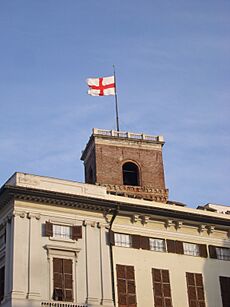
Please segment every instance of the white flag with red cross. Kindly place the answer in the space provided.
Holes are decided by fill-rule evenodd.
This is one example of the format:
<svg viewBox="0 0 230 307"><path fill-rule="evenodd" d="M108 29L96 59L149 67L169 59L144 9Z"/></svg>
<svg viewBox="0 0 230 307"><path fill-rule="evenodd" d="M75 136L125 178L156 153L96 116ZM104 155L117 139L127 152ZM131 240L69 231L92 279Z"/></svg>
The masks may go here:
<svg viewBox="0 0 230 307"><path fill-rule="evenodd" d="M98 96L115 95L115 80L114 76L109 76L111 77L92 78L88 78L87 81L87 83L89 87L88 92L88 94L94 96Z"/></svg>

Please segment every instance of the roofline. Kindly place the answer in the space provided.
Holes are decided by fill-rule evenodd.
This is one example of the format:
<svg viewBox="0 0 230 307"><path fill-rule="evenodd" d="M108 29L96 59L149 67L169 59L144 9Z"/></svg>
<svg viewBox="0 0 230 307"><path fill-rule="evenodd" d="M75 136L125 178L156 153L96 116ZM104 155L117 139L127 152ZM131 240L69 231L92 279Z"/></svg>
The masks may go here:
<svg viewBox="0 0 230 307"><path fill-rule="evenodd" d="M0 208L8 203L12 198L16 200L32 201L56 206L60 206L76 208L88 210L93 210L103 212L105 211L109 213L114 210L119 206L119 213L128 215L136 214L154 216L159 216L159 218L182 220L186 220L187 222L200 223L225 227L230 227L230 217L225 215L221 216L213 216L217 213L208 212L208 215L203 213L201 214L193 212L181 211L172 206L172 208L160 206L158 207L139 204L128 203L127 198L122 201L122 197L113 197L113 199L106 199L81 195L76 195L52 191L48 191L39 189L17 186L5 185L0 190Z"/></svg>

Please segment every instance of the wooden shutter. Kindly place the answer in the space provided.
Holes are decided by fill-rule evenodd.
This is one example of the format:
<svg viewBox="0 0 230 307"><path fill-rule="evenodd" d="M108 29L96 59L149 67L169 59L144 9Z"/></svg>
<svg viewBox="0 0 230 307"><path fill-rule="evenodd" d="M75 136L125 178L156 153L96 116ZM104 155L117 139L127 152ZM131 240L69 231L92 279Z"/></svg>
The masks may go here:
<svg viewBox="0 0 230 307"><path fill-rule="evenodd" d="M117 281L118 301L118 306L121 307L136 307L136 292L135 281L134 266L118 265L116 266L117 276Z"/></svg>
<svg viewBox="0 0 230 307"><path fill-rule="evenodd" d="M132 247L136 249L139 249L140 247L140 236L138 235L132 235Z"/></svg>
<svg viewBox="0 0 230 307"><path fill-rule="evenodd" d="M63 285L64 295L65 301L73 301L73 290L72 269L72 260L70 259L63 259Z"/></svg>
<svg viewBox="0 0 230 307"><path fill-rule="evenodd" d="M72 277L73 279L72 272L72 260L70 259L53 258L53 289L54 287L53 299L59 301L73 301L73 282Z"/></svg>
<svg viewBox="0 0 230 307"><path fill-rule="evenodd" d="M207 258L208 254L207 256L207 246L204 244L199 244L199 251L200 257L202 257Z"/></svg>
<svg viewBox="0 0 230 307"><path fill-rule="evenodd" d="M63 276L63 260L59 258L53 258L53 289L54 287L53 299L57 301L62 301L64 300L63 283L62 284Z"/></svg>
<svg viewBox="0 0 230 307"><path fill-rule="evenodd" d="M209 249L209 254L210 258L218 259L217 258L216 247L214 246L209 245L208 247Z"/></svg>
<svg viewBox="0 0 230 307"><path fill-rule="evenodd" d="M203 279L202 274L196 273L192 273L186 272L187 288L188 293L189 307L200 306L205 307L205 300L203 284Z"/></svg>
<svg viewBox="0 0 230 307"><path fill-rule="evenodd" d="M172 307L171 289L170 285L169 270L155 269L156 268L152 269L153 291L154 295L154 305L155 307L162 306Z"/></svg>
<svg viewBox="0 0 230 307"><path fill-rule="evenodd" d="M150 248L149 237L147 237L141 236L140 239L140 248L144 249L145 250L150 250Z"/></svg>
<svg viewBox="0 0 230 307"><path fill-rule="evenodd" d="M175 242L176 241L167 239L166 241L167 245L167 251L171 253L176 253L176 249Z"/></svg>
<svg viewBox="0 0 230 307"><path fill-rule="evenodd" d="M73 240L77 240L82 238L82 226L72 226L72 238Z"/></svg>
<svg viewBox="0 0 230 307"><path fill-rule="evenodd" d="M179 254L184 254L183 243L182 241L175 241L176 253Z"/></svg>
<svg viewBox="0 0 230 307"><path fill-rule="evenodd" d="M226 277L220 276L219 279L220 279L221 295L222 299L223 307L229 307L230 305L230 277Z"/></svg>
<svg viewBox="0 0 230 307"><path fill-rule="evenodd" d="M54 236L53 235L53 224L47 221L46 220L45 227L45 236L50 237Z"/></svg>

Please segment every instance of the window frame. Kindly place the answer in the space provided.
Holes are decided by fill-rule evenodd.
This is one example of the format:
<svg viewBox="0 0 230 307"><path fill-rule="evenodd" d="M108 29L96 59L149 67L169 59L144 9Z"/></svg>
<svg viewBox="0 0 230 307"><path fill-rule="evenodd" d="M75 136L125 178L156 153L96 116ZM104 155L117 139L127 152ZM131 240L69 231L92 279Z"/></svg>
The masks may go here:
<svg viewBox="0 0 230 307"><path fill-rule="evenodd" d="M117 285L116 289L117 291L117 295L118 307L136 307L137 305L137 295L136 286L135 273L135 269L133 265L126 265L116 264L116 275ZM120 301L124 299L125 299L126 303ZM134 299L135 303L132 303Z"/></svg>
<svg viewBox="0 0 230 307"><path fill-rule="evenodd" d="M69 247L63 246L59 246L47 244L46 246L45 244L45 248L47 251L47 258L49 265L49 299L53 302L60 302L58 301L53 300L53 290L54 292L53 283L53 258L70 259L72 260L72 269L73 289L73 301L70 302L75 302L77 298L76 279L77 281L77 270L78 272L77 263L78 255L81 250L80 248ZM64 301L59 301L62 302Z"/></svg>
<svg viewBox="0 0 230 307"><path fill-rule="evenodd" d="M44 236L48 237L51 240L65 242L75 243L78 239L82 239L82 225L78 225L67 223L56 221L49 220L45 222L44 229ZM70 229L70 237L62 237L54 236L54 226L69 227Z"/></svg>
<svg viewBox="0 0 230 307"><path fill-rule="evenodd" d="M205 307L206 305L205 293L204 288L203 277L202 273L200 273L186 272L186 280L187 288L188 306L190 307L194 306L193 303L196 303L198 307L201 303ZM203 298L204 299L199 298L201 295Z"/></svg>
<svg viewBox="0 0 230 307"><path fill-rule="evenodd" d="M73 263L73 259L71 258L64 258L58 257L54 257L52 258L53 278L53 291L52 300L56 302L73 302L74 300L73 278L74 268ZM71 276L71 287L66 287L65 285L65 281L67 276ZM63 299L59 300L54 298L57 291L61 291L63 296ZM58 282L57 280L58 278L55 279L55 273L57 277L57 275L60 275L61 279L61 286L55 286L55 281L56 283ZM71 273L66 271L65 270L65 263L70 263L71 261ZM58 272L58 270L55 271L54 268L58 266L57 263L58 261L61 262L61 272ZM70 291L71 289L71 300L67 300L66 296L67 291ZM56 261L56 265L55 263Z"/></svg>
<svg viewBox="0 0 230 307"><path fill-rule="evenodd" d="M166 244L165 239L157 238L155 238L149 237L149 250L151 251L162 252L166 252ZM160 242L160 240L163 244L158 246L157 244L154 245L153 241Z"/></svg>
<svg viewBox="0 0 230 307"><path fill-rule="evenodd" d="M141 185L140 174L140 168L138 164L136 162L128 160L122 163L122 181L123 185L128 186L139 186ZM127 182L127 174L135 174L135 184L131 184L125 182ZM136 169L135 171L124 169L125 165L127 165L129 164L135 167Z"/></svg>
<svg viewBox="0 0 230 307"><path fill-rule="evenodd" d="M53 227L53 234L51 238L51 239L65 241L70 241L68 240L75 241L72 238L72 225L68 225L59 223L52 223ZM62 230L66 228L70 229L69 230L69 235L67 236L64 235L62 236ZM57 227L60 227L60 233L61 235L58 235ZM55 229L56 227L56 231L55 233Z"/></svg>
<svg viewBox="0 0 230 307"><path fill-rule="evenodd" d="M230 261L230 250L229 248L221 247L215 247L216 251L216 255L218 260ZM226 250L227 254L225 255L224 253Z"/></svg>
<svg viewBox="0 0 230 307"><path fill-rule="evenodd" d="M185 255L197 257L200 257L200 249L199 244L188 242L183 242L183 254ZM194 247L194 250L192 250L192 247Z"/></svg>
<svg viewBox="0 0 230 307"><path fill-rule="evenodd" d="M166 269L152 268L152 282L153 292L154 302L154 306L159 306L157 302L157 300L161 300L161 304L163 304L163 306L168 306L169 301L170 301L171 307L173 306L172 295L170 279L170 273L168 269ZM165 291L166 293L168 290L168 295L165 295Z"/></svg>
<svg viewBox="0 0 230 307"><path fill-rule="evenodd" d="M119 233L115 232L114 235L114 245L119 247L132 248L132 235L123 233ZM130 239L126 241L124 237L128 238ZM119 236L121 240L118 240L118 238ZM122 236L123 238L125 240L122 240Z"/></svg>

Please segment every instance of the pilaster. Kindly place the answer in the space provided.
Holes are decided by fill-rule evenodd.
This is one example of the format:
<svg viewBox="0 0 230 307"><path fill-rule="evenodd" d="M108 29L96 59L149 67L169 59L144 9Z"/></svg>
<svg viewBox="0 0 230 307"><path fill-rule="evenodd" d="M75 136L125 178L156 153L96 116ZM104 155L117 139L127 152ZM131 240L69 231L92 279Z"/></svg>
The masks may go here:
<svg viewBox="0 0 230 307"><path fill-rule="evenodd" d="M28 254L29 238L28 225L29 227L28 221L26 218L26 213L22 211L14 211L12 219L13 226L12 230L14 234L13 241L13 251L12 255L13 263L12 268L13 266L12 273L13 278L12 283L12 291L11 295L12 299L24 299L26 296L28 281Z"/></svg>
<svg viewBox="0 0 230 307"><path fill-rule="evenodd" d="M96 222L88 221L84 221L85 231L86 253L86 263L87 285L87 303L89 306L100 305L101 299L101 283L100 260L100 233L98 228Z"/></svg>
<svg viewBox="0 0 230 307"><path fill-rule="evenodd" d="M101 304L104 306L114 306L113 302L112 293L111 269L111 263L109 246L106 241L106 235L108 234L108 230L103 226L105 225L101 225L100 228L100 241L101 261L101 277L102 297Z"/></svg>
<svg viewBox="0 0 230 307"><path fill-rule="evenodd" d="M40 293L41 282L42 280L40 273L40 267L39 263L40 263L39 257L40 253L40 246L41 236L40 215L38 214L31 213L27 213L27 217L29 221L29 239L28 262L28 287L27 298L30 299L40 299L41 294Z"/></svg>

